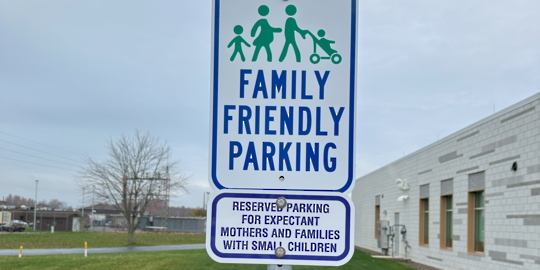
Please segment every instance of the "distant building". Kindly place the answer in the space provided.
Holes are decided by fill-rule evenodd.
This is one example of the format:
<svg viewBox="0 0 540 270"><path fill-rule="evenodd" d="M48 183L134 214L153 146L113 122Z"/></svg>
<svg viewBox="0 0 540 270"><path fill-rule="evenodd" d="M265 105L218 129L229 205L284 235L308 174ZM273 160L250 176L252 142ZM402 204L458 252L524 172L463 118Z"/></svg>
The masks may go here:
<svg viewBox="0 0 540 270"><path fill-rule="evenodd" d="M95 214L102 214L106 215L108 214L112 215L121 214L121 212L117 210L117 208L115 206L107 204L99 203L100 204L96 204L92 207L93 206L88 206L84 207L84 209L85 213L90 214L93 208ZM78 210L80 211L83 209L79 208Z"/></svg>
<svg viewBox="0 0 540 270"><path fill-rule="evenodd" d="M377 228L377 221L388 221L391 226L398 224L406 226L406 234L401 233L402 226L396 226L394 244L387 249L390 255L393 249L395 256L404 257L406 253L413 261L443 269L540 269L540 93L496 113L434 143L356 180L352 195L356 210L355 246L381 252L378 242L381 232L389 232L388 227Z"/></svg>
<svg viewBox="0 0 540 270"><path fill-rule="evenodd" d="M116 207L112 205L99 203L100 204L95 204L93 208L94 211L92 215L92 206L84 207L84 211L85 217L89 217L89 224L93 224L93 226L111 226L113 225L121 227L125 226L126 221L122 213L116 209ZM77 211L81 212L81 208Z"/></svg>
<svg viewBox="0 0 540 270"><path fill-rule="evenodd" d="M38 210L36 217L36 225L34 225L37 230L49 231L51 226L55 226L55 231L72 231L73 222L73 218L79 217L79 213L70 211L59 212L55 211L46 211ZM25 210L19 209L14 210L10 210L12 220L20 220L29 223L33 223L34 219L34 211L29 209Z"/></svg>

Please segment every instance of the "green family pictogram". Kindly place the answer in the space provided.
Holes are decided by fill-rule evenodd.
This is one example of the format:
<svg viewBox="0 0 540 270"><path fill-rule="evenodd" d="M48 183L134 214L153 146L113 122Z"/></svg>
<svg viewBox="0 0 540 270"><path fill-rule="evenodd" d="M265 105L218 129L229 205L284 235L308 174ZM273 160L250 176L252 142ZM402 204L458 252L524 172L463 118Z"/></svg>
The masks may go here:
<svg viewBox="0 0 540 270"><path fill-rule="evenodd" d="M309 58L310 62L314 64L319 63L321 59L326 59L330 60L335 64L339 64L342 59L341 55L331 46L335 41L324 38L326 32L322 29L317 31L318 38L308 30L302 29L298 26L296 20L293 16L297 13L297 8L293 5L288 5L284 12L289 16L286 20L284 29L271 26L266 18L259 19L254 25L251 30L251 37L255 37L252 43L255 48L252 59L253 62L257 61L261 48L264 48L267 55L267 61L272 63L272 53L270 45L274 40L274 33L279 33L284 32L285 42L279 58L280 62L284 61L288 53L289 47L292 46L296 62L301 62L301 53L298 47L295 34L298 33L304 40L308 34L312 39L314 46L313 53ZM240 58L244 63L245 57L242 48L242 42L248 47L252 47L241 35L243 32L243 27L237 24L233 30L236 35L228 45L228 49L234 44L234 51L229 61L234 61L237 54L240 54ZM269 7L265 5L261 5L258 9L259 16L266 17L270 11ZM320 56L317 52L317 45L329 56Z"/></svg>

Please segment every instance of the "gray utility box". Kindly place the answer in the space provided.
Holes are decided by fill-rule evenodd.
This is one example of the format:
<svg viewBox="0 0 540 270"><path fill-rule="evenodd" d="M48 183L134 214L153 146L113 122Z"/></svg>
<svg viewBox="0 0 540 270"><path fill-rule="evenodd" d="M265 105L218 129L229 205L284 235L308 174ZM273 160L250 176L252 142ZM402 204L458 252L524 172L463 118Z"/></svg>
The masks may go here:
<svg viewBox="0 0 540 270"><path fill-rule="evenodd" d="M0 225L6 224L10 222L11 220L11 212L8 212L0 211Z"/></svg>
<svg viewBox="0 0 540 270"><path fill-rule="evenodd" d="M379 220L377 224L377 231L378 235L377 240L378 247L382 249L388 249L389 247L389 239L388 234L390 233L389 230L389 221L385 220Z"/></svg>

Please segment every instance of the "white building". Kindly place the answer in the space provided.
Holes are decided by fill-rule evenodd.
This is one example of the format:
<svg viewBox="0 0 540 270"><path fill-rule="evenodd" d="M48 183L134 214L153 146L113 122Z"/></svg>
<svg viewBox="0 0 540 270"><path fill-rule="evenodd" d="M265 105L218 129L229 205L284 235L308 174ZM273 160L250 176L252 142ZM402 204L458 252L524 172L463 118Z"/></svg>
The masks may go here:
<svg viewBox="0 0 540 270"><path fill-rule="evenodd" d="M443 269L540 269L540 93L518 103L390 164L358 179L352 194L356 209L355 245L379 252L376 236L376 219L387 220L392 224L405 224L407 231L405 237L409 244L408 257L417 262ZM406 242L394 240L396 256L404 257ZM396 184L396 179L406 179L410 189L403 192ZM399 196L409 195L408 199L398 201Z"/></svg>

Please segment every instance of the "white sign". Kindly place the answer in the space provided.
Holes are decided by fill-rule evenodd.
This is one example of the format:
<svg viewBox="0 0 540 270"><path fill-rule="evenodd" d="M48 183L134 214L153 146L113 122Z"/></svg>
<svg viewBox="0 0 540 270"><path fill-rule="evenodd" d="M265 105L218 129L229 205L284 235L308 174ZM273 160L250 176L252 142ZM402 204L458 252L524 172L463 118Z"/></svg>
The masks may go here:
<svg viewBox="0 0 540 270"><path fill-rule="evenodd" d="M216 189L239 188L265 190L295 190L347 192L353 189L355 156L355 99L357 0L298 0L292 1L214 0L213 23L213 56L210 165L211 184Z"/></svg>
<svg viewBox="0 0 540 270"><path fill-rule="evenodd" d="M241 191L223 190L211 195L208 211L206 250L215 261L225 263L277 264L292 265L322 265L337 266L342 265L349 261L354 252L354 206L348 197L339 193L317 192L292 192L280 191L270 194L266 191ZM283 208L279 208L277 201L282 197L285 203Z"/></svg>

